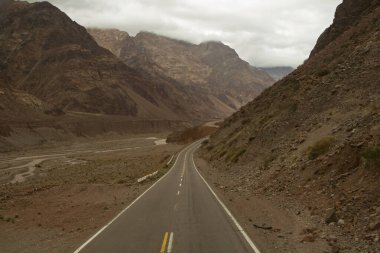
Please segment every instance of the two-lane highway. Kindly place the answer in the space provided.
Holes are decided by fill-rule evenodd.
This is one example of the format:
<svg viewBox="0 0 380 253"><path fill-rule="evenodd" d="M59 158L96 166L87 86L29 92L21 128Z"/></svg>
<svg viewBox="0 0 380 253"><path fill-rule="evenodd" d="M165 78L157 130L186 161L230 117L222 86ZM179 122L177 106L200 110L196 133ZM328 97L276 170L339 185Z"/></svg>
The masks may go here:
<svg viewBox="0 0 380 253"><path fill-rule="evenodd" d="M148 253L152 252L209 253L260 252L255 246L227 209L211 189L196 168L193 158L193 154L202 141L197 141L184 149L179 153L171 170L109 223L99 231L74 252L89 253L103 253L107 252L118 253Z"/></svg>

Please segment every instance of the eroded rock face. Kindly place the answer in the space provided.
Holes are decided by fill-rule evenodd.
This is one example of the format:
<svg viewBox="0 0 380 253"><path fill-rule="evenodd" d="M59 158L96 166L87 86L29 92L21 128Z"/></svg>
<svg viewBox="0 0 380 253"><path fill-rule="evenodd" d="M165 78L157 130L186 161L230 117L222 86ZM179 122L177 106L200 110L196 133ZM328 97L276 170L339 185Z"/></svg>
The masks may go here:
<svg viewBox="0 0 380 253"><path fill-rule="evenodd" d="M87 30L92 37L96 40L99 45L109 50L115 55L119 57L121 48L125 40L129 38L129 34L126 32L115 29L106 29L88 28Z"/></svg>
<svg viewBox="0 0 380 253"><path fill-rule="evenodd" d="M274 81L269 75L262 71L249 65L248 63L240 59L237 53L231 48L220 42L207 42L196 45L183 41L177 40L147 32L140 32L134 37L127 37L121 45L119 57L127 65L142 72L147 73L151 76L156 78L157 76L172 80L178 85L188 90L201 89L203 93L207 93L211 104L216 104L217 110L222 111L228 114L239 108L261 93L264 89L270 86ZM89 30L100 45L109 48L108 44L104 43L102 38L107 37L112 37L110 31L104 29L103 34L93 33Z"/></svg>

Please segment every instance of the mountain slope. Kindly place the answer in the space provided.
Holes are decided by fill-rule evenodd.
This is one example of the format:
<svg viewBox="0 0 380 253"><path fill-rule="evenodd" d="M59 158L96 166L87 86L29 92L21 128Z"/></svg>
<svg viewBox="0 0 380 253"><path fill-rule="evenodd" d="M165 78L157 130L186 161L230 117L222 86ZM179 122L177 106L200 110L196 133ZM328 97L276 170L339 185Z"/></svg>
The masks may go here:
<svg viewBox="0 0 380 253"><path fill-rule="evenodd" d="M174 115L170 111L153 104L137 89L146 83L148 87L150 83L134 71L126 66L108 51L98 46L85 29L69 19L65 14L47 2L30 4L23 2L6 1L2 3L0 21L1 29L0 50L1 60L0 81L14 92L18 91L37 98L40 105L48 111L75 111L91 113L118 114L134 117L166 118Z"/></svg>
<svg viewBox="0 0 380 253"><path fill-rule="evenodd" d="M6 0L0 2L0 146L0 150L4 151L58 141L66 141L80 137L94 136L109 133L125 133L151 131L175 128L184 121L191 121L209 117L213 113L210 108L208 116L199 112L195 117L191 106L179 103L179 98L170 99L170 85L163 79L155 80L144 77L141 73L128 67L110 52L97 44L84 28L73 21L57 8L46 2L32 4L25 2Z"/></svg>
<svg viewBox="0 0 380 253"><path fill-rule="evenodd" d="M208 144L203 147L203 151L214 167L207 172L219 175L216 183L230 187L242 196L264 196L266 200L270 200L296 220L305 219L309 225L303 232L294 233L288 237L294 241L315 242L307 244L310 251L318 248L319 243L330 244L332 252L378 252L378 245L380 189L379 155L380 145L380 32L380 1L356 1L346 0L337 8L337 16L343 9L348 13L359 13L350 20L336 18L332 27L339 27L341 32L329 37L325 32L318 41L315 51L305 64L264 92L257 98L225 121L219 131L212 136ZM285 248L283 252L288 251L290 246L282 244L278 238L273 241ZM254 208L246 211L254 215ZM305 252L300 248L291 252ZM330 240L328 234L336 239Z"/></svg>
<svg viewBox="0 0 380 253"><path fill-rule="evenodd" d="M282 67L265 67L259 68L262 70L266 72L273 78L277 81L283 78L289 74L293 71L294 71L294 68L286 66Z"/></svg>
<svg viewBox="0 0 380 253"><path fill-rule="evenodd" d="M146 32L140 32L134 37L126 37L121 47L119 57L129 66L142 72L147 73L154 78L161 77L172 80L179 85L192 92L193 89L200 89L209 94L210 98L208 99L226 109L219 108L229 114L236 110L259 94L273 83L273 79L264 72L253 67L239 58L236 52L227 46L219 42L207 42L197 45ZM112 37L109 30L104 30L102 34L97 30L89 29L89 31L99 44L109 49L109 44L105 43L103 37Z"/></svg>

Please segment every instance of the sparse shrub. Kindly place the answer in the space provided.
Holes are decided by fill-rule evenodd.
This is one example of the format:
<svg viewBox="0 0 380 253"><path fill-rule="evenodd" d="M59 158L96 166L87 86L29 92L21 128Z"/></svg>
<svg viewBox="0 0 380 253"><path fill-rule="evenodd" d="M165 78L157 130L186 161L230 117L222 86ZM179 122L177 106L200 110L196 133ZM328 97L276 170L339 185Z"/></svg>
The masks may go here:
<svg viewBox="0 0 380 253"><path fill-rule="evenodd" d="M292 112L296 112L298 108L298 107L297 103L293 103L292 105L291 103L289 110Z"/></svg>
<svg viewBox="0 0 380 253"><path fill-rule="evenodd" d="M117 184L124 184L126 181L123 179L119 179L117 182Z"/></svg>
<svg viewBox="0 0 380 253"><path fill-rule="evenodd" d="M227 152L227 150L225 150L221 152L219 156L219 157L223 157Z"/></svg>
<svg viewBox="0 0 380 253"><path fill-rule="evenodd" d="M317 73L317 76L322 77L327 75L331 72L327 69L321 69L323 70L319 70Z"/></svg>
<svg viewBox="0 0 380 253"><path fill-rule="evenodd" d="M203 140L201 144L203 145L207 145L209 142L209 140L204 140L204 142Z"/></svg>
<svg viewBox="0 0 380 253"><path fill-rule="evenodd" d="M336 141L335 138L331 137L325 137L318 141L311 147L309 147L309 159L313 160L314 159L315 159L321 155L325 154L329 151L332 146Z"/></svg>
<svg viewBox="0 0 380 253"><path fill-rule="evenodd" d="M363 157L370 163L375 165L376 166L380 167L380 145L375 145L377 146L369 147L363 152Z"/></svg>
<svg viewBox="0 0 380 253"><path fill-rule="evenodd" d="M209 151L210 151L215 147L212 145L210 145L205 148Z"/></svg>
<svg viewBox="0 0 380 253"><path fill-rule="evenodd" d="M243 125L250 123L251 119L247 118L245 119L243 119L241 123Z"/></svg>
<svg viewBox="0 0 380 253"><path fill-rule="evenodd" d="M239 160L240 156L244 154L246 151L246 149L242 149L237 152L235 154L232 160L233 163L235 163Z"/></svg>

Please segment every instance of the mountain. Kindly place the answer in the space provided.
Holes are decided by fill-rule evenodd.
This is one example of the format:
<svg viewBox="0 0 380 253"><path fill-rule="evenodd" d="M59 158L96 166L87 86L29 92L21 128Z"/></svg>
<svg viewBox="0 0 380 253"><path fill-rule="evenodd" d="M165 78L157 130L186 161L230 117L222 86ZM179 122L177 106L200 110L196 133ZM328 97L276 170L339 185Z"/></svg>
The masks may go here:
<svg viewBox="0 0 380 253"><path fill-rule="evenodd" d="M86 30L71 20L62 12L47 2L30 4L25 2L2 1L0 23L2 27L0 41L0 67L0 83L8 88L8 92L15 94L22 93L21 100L25 104L25 100L32 100L32 109L42 109L40 113L59 112L78 112L123 115L140 118L163 118L176 117L171 112L151 102L144 92L142 87L151 85L149 81L124 64L106 49L99 47Z"/></svg>
<svg viewBox="0 0 380 253"><path fill-rule="evenodd" d="M289 250L293 252L320 252L319 245L330 245L332 252L378 252L379 211L380 197L380 113L380 2L344 0L338 8L334 23L320 37L309 59L289 75L266 90L261 95L224 121L221 127L202 148L202 153L212 166L205 174L215 174L209 178L229 192L230 203L232 198L251 199L256 196L272 203L297 222L303 220L304 232L294 232L289 236L294 242L306 240L308 251L298 250ZM245 208L245 213L250 213L250 217L244 216L244 220L254 220L255 207L253 203L250 208ZM246 201L240 206L249 206L250 201ZM273 242L279 244L281 239L275 238ZM275 225L281 229L279 221ZM285 249L280 251L289 252Z"/></svg>
<svg viewBox="0 0 380 253"><path fill-rule="evenodd" d="M129 36L125 38L124 43L118 43L115 41L112 45L118 44L122 47L116 50L121 53L116 55L127 65L142 72L149 74L152 78L163 77L168 80L170 79L185 89L200 89L209 94L211 100L215 103L219 104L227 114L236 110L258 95L265 89L271 85L274 81L269 75L262 71L249 65L248 63L240 59L238 55L234 50L220 42L206 42L196 45L183 41L177 40L147 32L140 32L134 37ZM101 46L110 49L110 44L104 42L104 38L108 38L113 37L111 30L103 30L103 34L97 29L87 29Z"/></svg>
<svg viewBox="0 0 380 253"><path fill-rule="evenodd" d="M280 66L276 67L261 67L260 69L264 71L270 75L271 77L277 81L281 79L289 74L294 71L294 68L287 66Z"/></svg>
<svg viewBox="0 0 380 253"><path fill-rule="evenodd" d="M154 131L176 127L179 122L198 120L209 115L193 113L193 109L185 103L181 104L179 98L167 99L174 95L170 90L171 85L162 79L158 80L149 79L139 72L127 66L110 52L98 45L82 26L73 21L64 13L49 3L45 2L31 4L26 2L6 0L0 2L0 127L0 150L5 150L44 143L50 140L64 140L79 136L92 136L109 132L123 133L128 132Z"/></svg>

